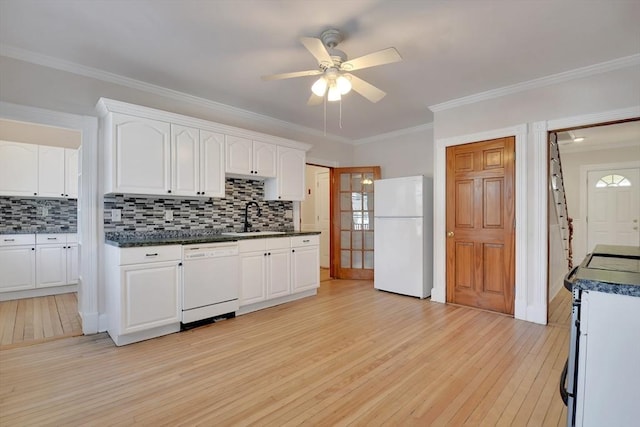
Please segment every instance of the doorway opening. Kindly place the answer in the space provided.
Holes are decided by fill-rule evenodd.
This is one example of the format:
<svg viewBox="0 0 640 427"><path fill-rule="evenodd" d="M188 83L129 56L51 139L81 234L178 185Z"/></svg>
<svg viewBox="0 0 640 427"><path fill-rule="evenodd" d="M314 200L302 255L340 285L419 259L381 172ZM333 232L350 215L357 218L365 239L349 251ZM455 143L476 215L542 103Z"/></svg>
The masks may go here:
<svg viewBox="0 0 640 427"><path fill-rule="evenodd" d="M305 171L305 200L301 202L300 223L300 231L320 231L320 281L328 280L334 277L332 268L331 243L331 168L307 163Z"/></svg>
<svg viewBox="0 0 640 427"><path fill-rule="evenodd" d="M637 188L640 183L640 118L630 119L556 130L549 132L549 154L553 151L552 142L557 137L557 145L562 167L562 181L566 203L566 214L573 230L571 244L566 246L562 233L560 215L552 208L553 198L549 194L548 230L547 234L548 250L548 314L552 311L551 302L563 286L562 280L568 269L570 258L573 265L578 265L596 244L640 244L639 217L640 202ZM554 186L552 174L550 169L550 193Z"/></svg>

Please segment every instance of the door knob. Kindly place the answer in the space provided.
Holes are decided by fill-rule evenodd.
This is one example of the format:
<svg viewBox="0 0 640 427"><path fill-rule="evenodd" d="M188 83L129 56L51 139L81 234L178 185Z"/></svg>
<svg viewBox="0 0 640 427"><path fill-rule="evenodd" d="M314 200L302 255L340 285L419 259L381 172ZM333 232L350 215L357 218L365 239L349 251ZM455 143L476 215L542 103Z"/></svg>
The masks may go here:
<svg viewBox="0 0 640 427"><path fill-rule="evenodd" d="M454 237L454 233L453 231L449 231L448 233L447 231L447 237Z"/></svg>

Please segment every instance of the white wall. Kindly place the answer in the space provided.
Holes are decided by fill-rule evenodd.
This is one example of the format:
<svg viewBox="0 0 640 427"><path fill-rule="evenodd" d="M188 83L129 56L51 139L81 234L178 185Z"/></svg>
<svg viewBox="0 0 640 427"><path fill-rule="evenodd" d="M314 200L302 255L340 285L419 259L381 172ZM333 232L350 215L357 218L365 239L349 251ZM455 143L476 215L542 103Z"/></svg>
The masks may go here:
<svg viewBox="0 0 640 427"><path fill-rule="evenodd" d="M424 126L413 132L394 136L390 135L371 142L356 144L353 151L353 161L355 166L381 166L382 178L389 178L418 175L433 176L433 130L431 126Z"/></svg>
<svg viewBox="0 0 640 427"><path fill-rule="evenodd" d="M593 151L575 152L561 152L561 159L563 171L563 177L567 195L566 194L569 216L574 219L574 239L573 243L574 255L574 263L579 263L585 257L587 252L586 243L587 238L585 217L587 212L582 212L581 205L581 175L580 170L582 166L589 165L601 165L611 163L624 163L632 161L640 161L640 140L636 146L625 147Z"/></svg>
<svg viewBox="0 0 640 427"><path fill-rule="evenodd" d="M541 273L547 271L546 241L548 232L546 209L546 143L546 127L548 121L602 113L634 107L640 107L638 96L640 92L640 65L624 68L553 84L543 87L537 87L474 103L434 112L434 133L437 147L438 141L526 124L530 130L525 144L517 153L517 159L527 170L520 187L517 191L527 200L523 209L527 216L526 224L517 219L517 227L525 227L526 237L520 254L516 253L516 257L527 254L520 272L516 263L516 276L525 277L524 294L519 295L516 289L516 317L541 323L546 323L547 290L546 275ZM443 283L445 268L443 259L436 259L434 284ZM436 214L434 228L437 233L445 228L445 216ZM437 168L434 178L437 192L444 179L443 168ZM436 254L444 249L444 236L436 235L434 241ZM525 305L518 314L518 299ZM434 287L434 295L439 293Z"/></svg>
<svg viewBox="0 0 640 427"><path fill-rule="evenodd" d="M193 97L172 97L168 90L166 97L153 92L125 86L50 68L6 57L0 56L0 100L10 103L42 108L55 111L91 116L96 116L95 105L100 97L104 97L172 112L276 136L295 140L313 145L312 149L307 153L308 157L341 165L350 165L353 157L353 148L351 144L339 141L335 138L325 137L319 132L307 132L303 129L240 110L236 110L223 106L216 108L216 103L208 103Z"/></svg>

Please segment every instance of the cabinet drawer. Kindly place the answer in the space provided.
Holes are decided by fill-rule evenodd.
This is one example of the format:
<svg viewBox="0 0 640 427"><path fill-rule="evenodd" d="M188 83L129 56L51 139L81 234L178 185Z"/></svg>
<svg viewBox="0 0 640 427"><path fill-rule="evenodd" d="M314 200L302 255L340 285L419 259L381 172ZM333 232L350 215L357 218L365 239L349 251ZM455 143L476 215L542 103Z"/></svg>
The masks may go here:
<svg viewBox="0 0 640 427"><path fill-rule="evenodd" d="M282 238L272 238L266 239L267 249L271 250L276 249L287 249L291 247L291 238L289 237L286 237Z"/></svg>
<svg viewBox="0 0 640 427"><path fill-rule="evenodd" d="M75 233L70 233L66 235L67 237L67 243L70 244L74 243L78 243L78 235Z"/></svg>
<svg viewBox="0 0 640 427"><path fill-rule="evenodd" d="M291 237L291 247L299 247L319 245L319 235L307 235L303 236L299 236Z"/></svg>
<svg viewBox="0 0 640 427"><path fill-rule="evenodd" d="M0 247L4 246L27 245L34 245L36 240L35 234L5 234L0 236Z"/></svg>
<svg viewBox="0 0 640 427"><path fill-rule="evenodd" d="M258 251L265 251L267 247L266 244L267 239L249 239L245 240L239 240L238 244L239 252L244 253Z"/></svg>
<svg viewBox="0 0 640 427"><path fill-rule="evenodd" d="M36 234L36 244L52 244L67 243L67 235L64 233L53 233L49 234Z"/></svg>
<svg viewBox="0 0 640 427"><path fill-rule="evenodd" d="M180 245L169 245L167 246L149 246L130 248L123 248L119 250L120 254L119 265L123 265L147 263L176 260L181 260L182 252Z"/></svg>

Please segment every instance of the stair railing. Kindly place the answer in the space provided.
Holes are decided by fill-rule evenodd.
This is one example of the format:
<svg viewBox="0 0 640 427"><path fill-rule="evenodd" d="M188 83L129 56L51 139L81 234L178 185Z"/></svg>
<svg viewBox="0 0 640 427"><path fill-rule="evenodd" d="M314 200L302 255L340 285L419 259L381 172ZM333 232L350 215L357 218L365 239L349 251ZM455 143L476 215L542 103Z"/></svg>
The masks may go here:
<svg viewBox="0 0 640 427"><path fill-rule="evenodd" d="M550 133L549 168L549 177L555 210L560 228L564 252L570 270L573 266L573 250L572 246L573 242L573 220L568 214L566 196L563 178L562 167L556 132Z"/></svg>

